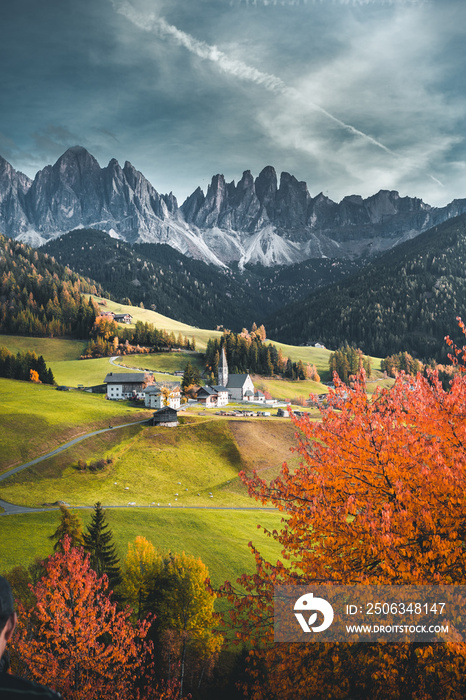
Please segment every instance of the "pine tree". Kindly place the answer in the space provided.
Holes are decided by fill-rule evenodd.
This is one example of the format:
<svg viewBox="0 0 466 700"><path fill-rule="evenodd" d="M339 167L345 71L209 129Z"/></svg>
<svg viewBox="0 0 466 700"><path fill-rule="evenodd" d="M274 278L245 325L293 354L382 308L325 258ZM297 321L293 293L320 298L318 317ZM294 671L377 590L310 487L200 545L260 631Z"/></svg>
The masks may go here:
<svg viewBox="0 0 466 700"><path fill-rule="evenodd" d="M181 383L181 389L184 391L188 387L194 384L194 370L192 366L190 361L188 361L187 365L186 365Z"/></svg>
<svg viewBox="0 0 466 700"><path fill-rule="evenodd" d="M88 532L83 534L84 543L84 547L90 554L90 565L96 572L99 578L105 573L108 577L110 586L113 587L117 586L121 581L120 572L119 561L113 541L113 536L106 519L105 513L99 501L94 505L94 511L91 522L87 527Z"/></svg>

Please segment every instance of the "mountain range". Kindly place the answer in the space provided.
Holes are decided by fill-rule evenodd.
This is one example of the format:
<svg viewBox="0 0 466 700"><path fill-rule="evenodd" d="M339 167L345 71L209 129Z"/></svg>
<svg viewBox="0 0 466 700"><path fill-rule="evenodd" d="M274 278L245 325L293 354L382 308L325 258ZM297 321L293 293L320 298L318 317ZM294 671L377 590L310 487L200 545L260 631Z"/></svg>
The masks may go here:
<svg viewBox="0 0 466 700"><path fill-rule="evenodd" d="M348 196L337 204L322 194L310 196L306 183L283 171L279 179L273 167L267 165L255 179L247 169L237 184L229 182L220 173L214 176L205 194L199 187L179 206L174 194L159 194L147 179L127 161L122 168L114 158L103 169L87 149L77 146L69 149L52 165L48 165L37 173L34 180L17 171L0 156L0 232L37 247L73 229L92 228L103 230L113 237L129 243L165 243L184 255L224 268L228 267L293 265L309 259L335 258L348 259L369 258L416 236L420 233L466 211L466 199L455 200L441 208L432 207L418 198L402 197L396 192L383 190L366 199L356 195Z"/></svg>

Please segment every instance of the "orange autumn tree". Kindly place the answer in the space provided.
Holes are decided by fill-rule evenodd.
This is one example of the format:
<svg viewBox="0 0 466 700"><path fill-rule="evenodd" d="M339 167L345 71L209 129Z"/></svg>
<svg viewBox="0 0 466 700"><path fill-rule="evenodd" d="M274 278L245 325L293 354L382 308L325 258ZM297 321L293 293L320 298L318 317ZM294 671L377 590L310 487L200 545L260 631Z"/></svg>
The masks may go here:
<svg viewBox="0 0 466 700"><path fill-rule="evenodd" d="M322 583L347 584L466 584L466 375L460 371L446 392L434 372L430 377L399 375L391 389L380 389L371 397L367 396L363 372L351 390L336 379L327 407L320 410L321 421L292 417L297 430L297 449L303 462L294 473L284 464L279 477L269 484L255 474L251 480L242 475L252 496L264 504L272 504L284 514L282 529L270 533L282 546L282 558L274 564L267 563L252 546L256 559L255 575L243 575L236 586L226 582L221 592L233 603L232 620L239 638L250 643L248 698L288 700L318 698L465 698L466 645L452 642L433 644L273 644L273 591L274 585ZM465 349L455 354L466 359Z"/></svg>
<svg viewBox="0 0 466 700"><path fill-rule="evenodd" d="M89 565L89 556L80 548L71 548L70 539L66 536L63 542L63 551L55 554L45 562L45 573L31 590L35 602L28 610L20 603L18 607L19 627L14 646L14 657L19 658L23 668L18 669L22 676L27 674L34 680L60 691L67 700L109 700L140 697L140 689L144 687L146 672L151 666L151 644L145 641L150 622L146 620L133 625L130 621L130 610L117 612L116 605L109 597L107 576L99 578ZM175 687L164 691L149 691L141 695L156 700L175 697L178 691Z"/></svg>

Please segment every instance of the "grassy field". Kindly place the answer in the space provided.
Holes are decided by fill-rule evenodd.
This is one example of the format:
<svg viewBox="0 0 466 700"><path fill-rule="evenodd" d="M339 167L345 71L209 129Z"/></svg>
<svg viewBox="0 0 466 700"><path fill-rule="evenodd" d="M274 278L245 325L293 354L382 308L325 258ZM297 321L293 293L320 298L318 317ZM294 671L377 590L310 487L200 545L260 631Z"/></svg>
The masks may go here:
<svg viewBox="0 0 466 700"><path fill-rule="evenodd" d="M196 353L176 352L159 353L118 357L115 361L117 363L161 373L172 373L176 371L183 371L189 361L193 367L196 366L202 371L204 367L201 354Z"/></svg>
<svg viewBox="0 0 466 700"><path fill-rule="evenodd" d="M105 505L133 505L144 506L154 504L178 506L250 506L251 502L245 487L237 475L242 470L249 472L256 468L268 479L274 478L284 460L294 464L297 459L290 454L290 447L294 442L294 428L289 421L244 420L232 421L218 419L189 422L176 429L142 426L134 426L92 437L61 453L8 478L0 484L0 497L9 502L34 507L62 499L74 506L91 506L97 499ZM79 471L73 466L80 459L90 463L103 458L112 458L112 464L97 472Z"/></svg>
<svg viewBox="0 0 466 700"><path fill-rule="evenodd" d="M57 384L75 387L80 384L86 387L102 384L106 376L110 372L117 373L137 371L137 368L133 370L118 366L110 363L108 358L97 358L93 359L51 362L48 366L52 369ZM166 375L162 375L164 379L167 379ZM130 365L131 360L126 359Z"/></svg>
<svg viewBox="0 0 466 700"><path fill-rule="evenodd" d="M150 412L128 406L122 403L106 401L103 395L94 395L82 392L60 392L49 386L0 378L0 420L2 427L0 434L0 471L27 461L49 451L73 438L96 429L107 427L111 421L115 425L150 416Z"/></svg>
<svg viewBox="0 0 466 700"><path fill-rule="evenodd" d="M139 321L146 322L152 324L159 330L165 330L170 333L173 331L176 335L181 332L183 336L187 336L190 340L194 335L197 350L201 352L205 350L208 339L212 337L221 337L221 333L213 330L201 329L179 322L148 309L142 309L137 306L128 306L94 296L92 298L99 304L99 308L103 311L112 311L115 313L128 313L132 315L134 322Z"/></svg>
<svg viewBox="0 0 466 700"><path fill-rule="evenodd" d="M289 381L277 379L270 379L252 375L252 378L256 389L269 392L273 398L288 401L297 398L303 398L308 399L310 394L322 394L328 392L328 388L323 384L308 380L296 381Z"/></svg>
<svg viewBox="0 0 466 700"><path fill-rule="evenodd" d="M107 372L126 372L131 370L110 365L109 358L102 358L86 360L79 360L80 356L86 344L84 341L70 340L59 338L31 338L19 336L0 335L0 345L15 353L29 350L43 356L47 366L51 368L57 384L75 387L79 384L86 386L93 386L102 384Z"/></svg>
<svg viewBox="0 0 466 700"><path fill-rule="evenodd" d="M275 561L279 555L279 547L258 528L258 523L270 530L279 527L281 516L277 512L263 511L235 511L183 509L126 509L107 509L106 514L113 533L120 559L126 558L128 542L133 542L136 536L142 535L164 551L182 551L201 558L208 567L215 587L227 579L234 580L243 572L252 572L254 568L254 559L247 547L249 541L253 541L268 560ZM52 547L48 538L56 529L58 522L57 511L1 517L2 536L0 547L0 571L3 575L17 565L29 565L37 557L44 557L52 553ZM91 510L75 511L86 524L90 522Z"/></svg>
<svg viewBox="0 0 466 700"><path fill-rule="evenodd" d="M71 361L79 358L87 343L85 341L56 338L36 338L20 336L6 335L0 335L0 346L4 346L13 353L29 351L35 352L38 356L42 355L47 364L54 362Z"/></svg>

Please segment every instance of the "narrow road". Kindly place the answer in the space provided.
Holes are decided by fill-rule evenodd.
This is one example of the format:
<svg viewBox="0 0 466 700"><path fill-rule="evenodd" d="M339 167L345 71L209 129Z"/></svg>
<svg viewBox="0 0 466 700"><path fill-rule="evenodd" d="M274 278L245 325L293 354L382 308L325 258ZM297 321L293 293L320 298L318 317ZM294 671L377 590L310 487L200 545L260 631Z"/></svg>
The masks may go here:
<svg viewBox="0 0 466 700"><path fill-rule="evenodd" d="M131 426L146 423L149 419L142 420L120 425L91 432L80 436L37 458L28 462L13 468L0 475L0 482L17 473L29 467L39 463L66 450L76 444L82 441L99 434L112 431ZM0 499L0 506L5 511L2 515L33 512L40 512L44 510L53 510L50 508L46 509L42 508L31 508L14 505Z"/></svg>
<svg viewBox="0 0 466 700"><path fill-rule="evenodd" d="M130 426L147 423L148 419L137 421L109 428L98 430L78 437L62 445L54 450L35 459L11 469L0 475L0 482L6 479L10 476L64 451L74 445L86 439L99 434L116 430ZM122 505L104 505L105 508L143 508L150 509L213 510L255 511L268 510L272 511L276 508L256 507L198 506L170 506L166 505L156 506L149 505L145 506L140 505L136 506ZM57 510L59 506L36 508L16 505L0 499L0 506L4 511L0 516ZM75 509L93 509L92 505L87 506L69 506Z"/></svg>

